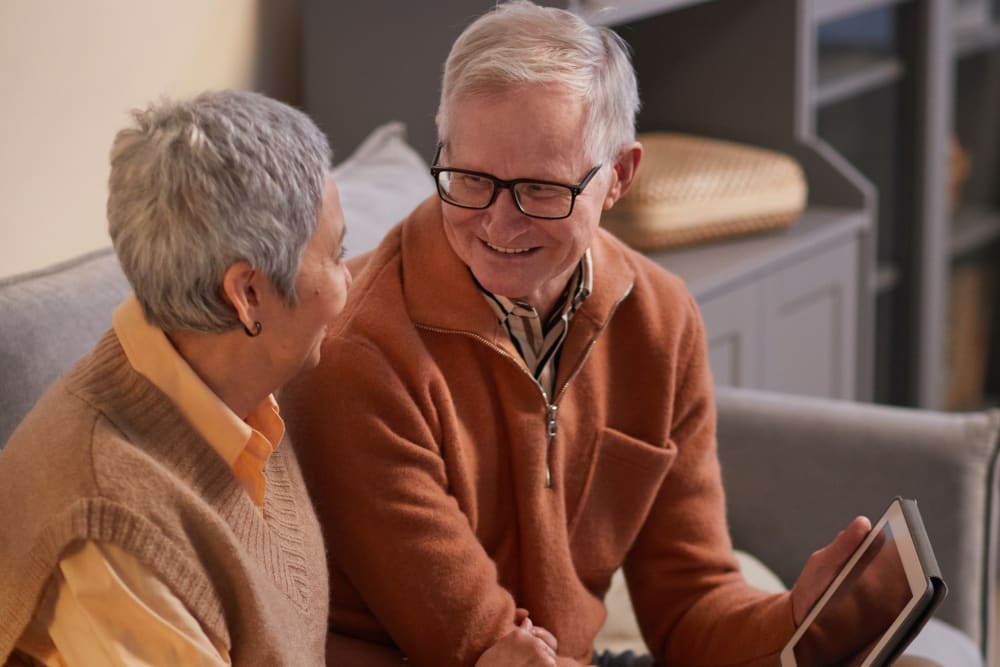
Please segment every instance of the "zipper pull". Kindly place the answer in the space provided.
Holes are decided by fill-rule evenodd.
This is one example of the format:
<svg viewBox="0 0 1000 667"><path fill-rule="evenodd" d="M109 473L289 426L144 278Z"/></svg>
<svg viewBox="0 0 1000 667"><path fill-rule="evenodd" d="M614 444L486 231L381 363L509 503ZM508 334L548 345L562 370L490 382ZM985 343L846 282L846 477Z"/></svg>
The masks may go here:
<svg viewBox="0 0 1000 667"><path fill-rule="evenodd" d="M548 404L546 408L547 445L546 452L545 479L545 488L552 488L552 483L551 464L550 460L551 454L551 442L557 433L557 417L558 407L554 404Z"/></svg>

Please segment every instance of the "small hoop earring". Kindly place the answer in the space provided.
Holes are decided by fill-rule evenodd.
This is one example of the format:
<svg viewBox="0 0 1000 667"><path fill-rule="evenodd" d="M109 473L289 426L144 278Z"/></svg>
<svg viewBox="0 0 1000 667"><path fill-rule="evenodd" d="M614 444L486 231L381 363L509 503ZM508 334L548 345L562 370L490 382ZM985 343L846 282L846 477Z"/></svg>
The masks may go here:
<svg viewBox="0 0 1000 667"><path fill-rule="evenodd" d="M251 331L244 323L244 329L247 336L252 338L260 335L262 329L262 325L260 321L254 321L254 329Z"/></svg>

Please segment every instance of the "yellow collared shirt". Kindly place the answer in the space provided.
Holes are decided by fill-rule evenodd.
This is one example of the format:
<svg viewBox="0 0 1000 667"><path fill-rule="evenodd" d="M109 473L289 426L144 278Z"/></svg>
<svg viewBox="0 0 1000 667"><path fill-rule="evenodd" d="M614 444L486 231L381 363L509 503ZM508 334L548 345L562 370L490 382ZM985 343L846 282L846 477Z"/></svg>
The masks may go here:
<svg viewBox="0 0 1000 667"><path fill-rule="evenodd" d="M47 593L16 648L48 667L107 664L125 667L171 664L196 665L231 665L228 650L206 632L170 589L132 555L110 543L85 542L68 551L59 564ZM262 510L266 491L265 466L285 432L276 401L270 395L249 414L245 422L208 388L175 349L163 332L146 321L136 297L132 294L119 305L113 316L113 327L133 368L161 390L177 407L193 427L228 464L256 506Z"/></svg>

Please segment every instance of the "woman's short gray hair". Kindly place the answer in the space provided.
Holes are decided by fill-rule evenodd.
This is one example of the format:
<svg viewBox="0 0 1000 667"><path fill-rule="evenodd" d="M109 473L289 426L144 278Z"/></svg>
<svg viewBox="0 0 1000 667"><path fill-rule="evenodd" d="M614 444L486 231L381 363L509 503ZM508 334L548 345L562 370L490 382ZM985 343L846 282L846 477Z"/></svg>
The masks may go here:
<svg viewBox="0 0 1000 667"><path fill-rule="evenodd" d="M513 0L498 6L469 25L454 43L445 65L438 116L439 141L446 144L452 104L460 97L472 94L493 94L520 83L554 83L566 86L587 102L587 157L594 162L608 164L635 136L635 117L639 107L637 84L628 45L610 28L590 26L582 18L566 10L538 6L526 0Z"/></svg>
<svg viewBox="0 0 1000 667"><path fill-rule="evenodd" d="M112 145L107 212L110 235L118 257L149 322L166 331L188 329L217 333L240 325L234 309L224 296L221 288L224 272L236 261L245 260L268 276L277 291L290 305L296 304L295 281L305 248L316 226L332 152L325 136L303 112L257 93L236 91L206 92L185 102L165 100L131 114L135 126L119 131Z"/></svg>

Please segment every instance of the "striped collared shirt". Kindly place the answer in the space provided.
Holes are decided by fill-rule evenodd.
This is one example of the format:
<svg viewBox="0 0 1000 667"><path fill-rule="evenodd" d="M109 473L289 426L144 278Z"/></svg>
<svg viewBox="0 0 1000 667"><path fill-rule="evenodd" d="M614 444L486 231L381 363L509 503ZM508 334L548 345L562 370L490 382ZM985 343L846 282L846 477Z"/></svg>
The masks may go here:
<svg viewBox="0 0 1000 667"><path fill-rule="evenodd" d="M480 285L480 289L520 354L528 370L553 401L553 391L562 344L565 339L572 316L585 299L590 295L592 288L592 260L589 248L584 254L548 320L543 323L536 309L526 302L491 293Z"/></svg>

